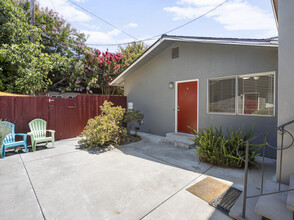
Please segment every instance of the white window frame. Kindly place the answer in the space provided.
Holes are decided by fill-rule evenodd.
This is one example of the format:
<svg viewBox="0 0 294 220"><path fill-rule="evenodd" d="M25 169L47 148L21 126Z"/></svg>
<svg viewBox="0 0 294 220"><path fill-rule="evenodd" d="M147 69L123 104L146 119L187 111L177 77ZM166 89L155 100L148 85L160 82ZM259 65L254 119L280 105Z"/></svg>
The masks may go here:
<svg viewBox="0 0 294 220"><path fill-rule="evenodd" d="M238 107L237 105L237 101L236 92L238 91L237 82L237 76L235 75L231 76L229 76L221 77L211 78L207 79L207 114L225 115L237 115L236 112L236 108ZM209 109L209 96L210 98L209 89L209 81L212 80L225 80L227 79L235 79L235 113L225 112L210 112Z"/></svg>
<svg viewBox="0 0 294 220"><path fill-rule="evenodd" d="M235 115L242 116L261 117L275 117L276 115L276 71L269 71L267 72L253 73L236 75L220 77L212 78L208 78L207 81L207 114L218 115ZM238 79L242 77L246 77L261 76L271 75L273 74L274 81L273 92L273 115L250 114L238 113ZM209 81L212 80L219 80L232 79L235 78L235 84L236 82L235 89L235 113L231 113L227 112L228 113L220 112L209 112L209 86Z"/></svg>

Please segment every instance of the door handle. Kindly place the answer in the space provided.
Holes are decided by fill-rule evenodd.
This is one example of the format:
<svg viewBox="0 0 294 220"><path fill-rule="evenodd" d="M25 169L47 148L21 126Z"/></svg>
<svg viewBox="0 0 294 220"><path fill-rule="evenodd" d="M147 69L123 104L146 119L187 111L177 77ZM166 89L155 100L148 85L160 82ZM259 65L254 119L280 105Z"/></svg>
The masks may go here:
<svg viewBox="0 0 294 220"><path fill-rule="evenodd" d="M177 109L178 113L180 111L180 107L178 105Z"/></svg>

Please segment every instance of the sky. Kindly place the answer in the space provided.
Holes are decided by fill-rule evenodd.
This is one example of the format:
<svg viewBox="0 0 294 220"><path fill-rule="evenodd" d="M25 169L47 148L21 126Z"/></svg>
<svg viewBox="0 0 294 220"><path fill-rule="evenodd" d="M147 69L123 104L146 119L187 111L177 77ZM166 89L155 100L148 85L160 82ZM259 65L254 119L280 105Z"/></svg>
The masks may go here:
<svg viewBox="0 0 294 220"><path fill-rule="evenodd" d="M112 52L117 51L118 45L111 46L107 44L118 44L151 38L155 36L159 36L171 30L204 14L223 2L225 0L102 0L36 0L42 6L56 11L74 27L88 35L87 44L98 44L95 47L103 51L107 49ZM262 38L274 37L278 35L272 8L271 0L228 0L227 2L216 9L197 20L175 31L168 33L172 35L210 37ZM158 37L143 43L151 45ZM107 24L89 13L94 14L112 25ZM87 9L90 13L83 10L77 6Z"/></svg>

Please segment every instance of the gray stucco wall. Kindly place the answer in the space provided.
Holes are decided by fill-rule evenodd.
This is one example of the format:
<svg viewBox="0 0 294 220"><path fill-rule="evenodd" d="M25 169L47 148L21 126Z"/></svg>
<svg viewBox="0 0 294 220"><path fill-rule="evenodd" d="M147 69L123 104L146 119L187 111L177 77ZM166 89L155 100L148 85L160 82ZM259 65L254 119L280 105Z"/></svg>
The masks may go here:
<svg viewBox="0 0 294 220"><path fill-rule="evenodd" d="M294 101L293 97L294 93L294 88L293 84L294 80L294 39L293 41L294 33L294 0L283 0L279 2L279 57L279 70L278 93L279 102L278 105L278 125L280 125L291 120L294 120ZM294 147L290 148L291 149L283 151L283 159L282 180L287 183L290 174L294 173ZM278 153L277 162L277 171L279 171L279 167L280 157ZM288 127L289 131L294 134L294 125ZM278 139L278 146L280 142Z"/></svg>
<svg viewBox="0 0 294 220"><path fill-rule="evenodd" d="M128 98L128 102L133 102L134 108L143 111L145 116L143 125L141 128L142 131L164 136L168 132L175 132L175 89L168 89L168 83L171 82L195 79L199 79L199 128L208 127L211 125L218 127L222 126L224 130L228 127L233 128L239 128L243 123L248 129L254 122L258 129L257 134L268 130L276 125L277 121L277 117L272 117L211 114L207 114L207 79L218 77L269 71L276 71L278 67L278 53L277 48L247 46L207 44L200 43L175 42L131 75L125 81L125 94ZM171 59L171 49L178 46L180 57L175 59ZM267 152L267 156L271 157L275 157L275 152ZM276 143L276 135L273 135L270 141Z"/></svg>

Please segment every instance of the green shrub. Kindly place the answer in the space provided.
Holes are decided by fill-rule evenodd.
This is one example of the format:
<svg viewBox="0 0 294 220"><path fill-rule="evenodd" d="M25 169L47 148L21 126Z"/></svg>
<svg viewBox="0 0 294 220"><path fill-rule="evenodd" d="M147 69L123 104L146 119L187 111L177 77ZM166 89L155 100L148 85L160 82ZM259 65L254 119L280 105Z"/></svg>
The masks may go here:
<svg viewBox="0 0 294 220"><path fill-rule="evenodd" d="M225 167L233 167L240 168L244 167L244 163L238 156L236 151L236 147L241 144L239 148L239 153L241 157L245 158L245 152L246 144L243 142L253 137L255 130L252 125L249 130L243 131L244 125L242 128L234 131L232 129L228 129L226 135L223 134L222 129L212 128L212 127L205 129L199 129L199 132L193 129L193 132L197 135L192 139L197 145L195 149L197 157L199 155L199 160L205 162L215 165ZM249 158L249 163L248 163L250 167L257 165L255 160L255 156L259 155L257 152L262 145L255 145L250 143Z"/></svg>
<svg viewBox="0 0 294 220"><path fill-rule="evenodd" d="M100 108L101 108L102 113L98 116L92 119L89 119L85 128L81 135L84 138L78 143L85 147L91 147L89 148L98 147L103 147L107 146L111 144L118 145L124 142L127 135L127 130L122 126L123 118L125 113L125 109L120 106L116 107L113 107L113 103L106 100Z"/></svg>
<svg viewBox="0 0 294 220"><path fill-rule="evenodd" d="M2 143L5 137L10 133L11 133L11 127L10 129L9 125L5 124L0 120L0 146L2 146Z"/></svg>
<svg viewBox="0 0 294 220"><path fill-rule="evenodd" d="M144 117L143 113L142 113L138 110L128 110L125 115L124 118L124 122L128 124L128 128L127 131L129 134L132 129L133 125L135 122L140 126L142 123L142 121Z"/></svg>

